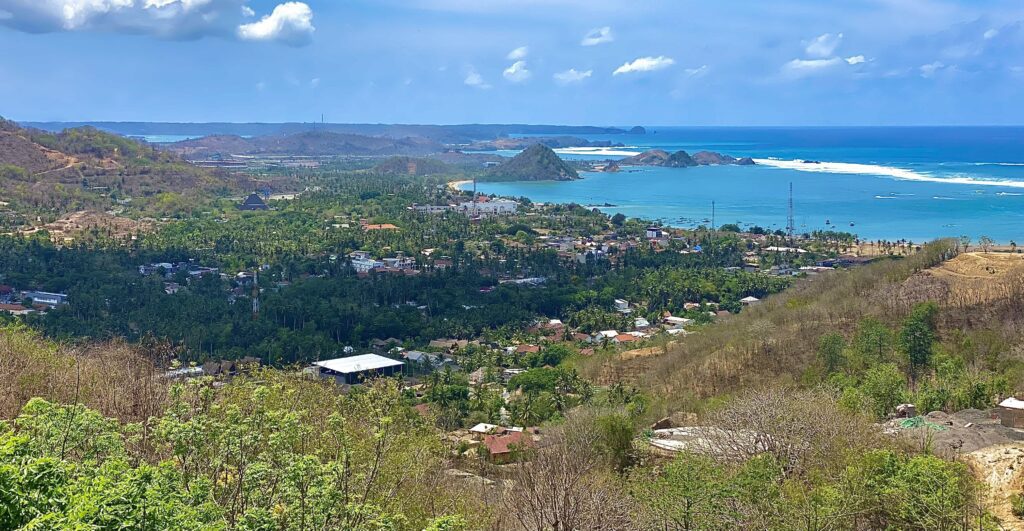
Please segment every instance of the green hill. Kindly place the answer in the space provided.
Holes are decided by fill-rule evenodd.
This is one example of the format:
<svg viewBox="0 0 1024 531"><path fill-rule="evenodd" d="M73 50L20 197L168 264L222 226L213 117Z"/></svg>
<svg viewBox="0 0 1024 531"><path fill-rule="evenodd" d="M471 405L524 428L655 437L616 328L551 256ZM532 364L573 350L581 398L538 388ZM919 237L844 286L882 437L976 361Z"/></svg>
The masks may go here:
<svg viewBox="0 0 1024 531"><path fill-rule="evenodd" d="M485 173L481 180L486 181L561 181L579 179L579 174L565 162L550 148L541 144L534 144L511 159Z"/></svg>
<svg viewBox="0 0 1024 531"><path fill-rule="evenodd" d="M83 127L52 133L20 127L13 122L0 119L0 201L8 203L13 210L46 218L81 210L105 210L118 203L140 211L158 209L154 213L169 213L180 205L195 204L195 199L236 190L235 179L228 174L195 167L174 154L158 150L151 146L90 127Z"/></svg>

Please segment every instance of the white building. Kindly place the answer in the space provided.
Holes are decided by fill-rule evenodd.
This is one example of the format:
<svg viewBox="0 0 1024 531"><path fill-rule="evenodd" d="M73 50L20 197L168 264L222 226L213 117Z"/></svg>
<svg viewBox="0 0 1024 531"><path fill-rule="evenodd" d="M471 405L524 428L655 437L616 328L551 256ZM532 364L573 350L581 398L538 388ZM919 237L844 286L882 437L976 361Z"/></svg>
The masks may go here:
<svg viewBox="0 0 1024 531"><path fill-rule="evenodd" d="M384 376L390 376L401 373L404 363L374 354L359 355L316 362L314 366L321 377L334 379L336 383L341 384L355 385L373 377Z"/></svg>
<svg viewBox="0 0 1024 531"><path fill-rule="evenodd" d="M357 273L366 273L374 269L385 267L384 261L375 260L367 251L356 251L349 254L350 263Z"/></svg>

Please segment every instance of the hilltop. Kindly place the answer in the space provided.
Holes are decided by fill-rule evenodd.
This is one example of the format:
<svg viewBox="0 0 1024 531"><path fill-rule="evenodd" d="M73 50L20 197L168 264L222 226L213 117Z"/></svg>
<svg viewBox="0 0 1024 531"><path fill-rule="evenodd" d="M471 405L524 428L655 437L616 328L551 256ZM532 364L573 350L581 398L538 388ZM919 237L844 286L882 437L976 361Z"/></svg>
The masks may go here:
<svg viewBox="0 0 1024 531"><path fill-rule="evenodd" d="M541 144L533 144L513 158L489 170L482 179L488 181L545 181L550 180L559 181L579 179L578 173L558 156L551 148Z"/></svg>
<svg viewBox="0 0 1024 531"><path fill-rule="evenodd" d="M293 134L246 138L230 135L217 135L167 144L163 148L192 160L207 158L214 156L239 155L339 156L377 156L408 155L421 156L440 152L444 149L441 144L422 137L391 138L320 131L309 131Z"/></svg>
<svg viewBox="0 0 1024 531"><path fill-rule="evenodd" d="M151 203L161 203L159 209L179 202L167 194L195 197L234 190L234 179L228 175L194 167L175 154L164 152L136 141L88 127L65 130L57 134L19 127L14 122L0 120L0 200L10 203L13 210L51 216L87 209L100 210L109 208L117 203L134 207ZM147 201L158 196L160 201Z"/></svg>
<svg viewBox="0 0 1024 531"><path fill-rule="evenodd" d="M690 167L712 165L753 165L754 161L748 157L738 159L728 155L707 151L701 151L692 155L682 150L671 154L666 151L658 149L653 149L621 160L618 164L625 165L648 166L679 167Z"/></svg>

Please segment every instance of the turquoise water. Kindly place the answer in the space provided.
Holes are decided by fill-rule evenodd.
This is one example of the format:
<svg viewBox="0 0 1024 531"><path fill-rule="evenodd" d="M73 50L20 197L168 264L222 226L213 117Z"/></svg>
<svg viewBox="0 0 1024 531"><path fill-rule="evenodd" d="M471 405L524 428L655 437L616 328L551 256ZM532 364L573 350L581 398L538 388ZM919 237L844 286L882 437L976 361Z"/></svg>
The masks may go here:
<svg viewBox="0 0 1024 531"><path fill-rule="evenodd" d="M1024 128L661 128L646 135L602 135L588 138L617 141L627 146L600 150L557 150L567 159L605 160L652 148L694 151L705 149L758 159L760 164L752 167L730 166L689 168L626 168L618 174L584 173L582 180L563 182L481 183L477 188L484 193L528 197L534 201L616 206L601 208L607 212L662 221L672 226L689 227L707 224L715 201L715 224L736 223L777 229L786 225L789 183L793 185L797 230L833 229L853 232L866 239L907 239L918 242L946 236L988 236L1001 243L1024 242Z"/></svg>

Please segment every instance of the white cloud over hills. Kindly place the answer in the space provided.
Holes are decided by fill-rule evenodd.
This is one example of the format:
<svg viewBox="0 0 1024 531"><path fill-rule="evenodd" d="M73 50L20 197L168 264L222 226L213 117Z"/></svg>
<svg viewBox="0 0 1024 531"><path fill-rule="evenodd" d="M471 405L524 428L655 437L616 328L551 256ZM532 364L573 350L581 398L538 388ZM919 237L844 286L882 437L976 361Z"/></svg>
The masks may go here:
<svg viewBox="0 0 1024 531"><path fill-rule="evenodd" d="M290 1L277 5L270 14L255 22L250 19L257 14L247 0L0 0L0 24L21 32L37 33L89 31L148 35L170 39L193 39L211 36L280 42L292 45L308 44L315 29L312 23L313 13L307 3Z"/></svg>

